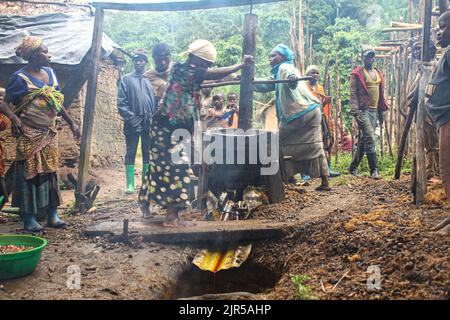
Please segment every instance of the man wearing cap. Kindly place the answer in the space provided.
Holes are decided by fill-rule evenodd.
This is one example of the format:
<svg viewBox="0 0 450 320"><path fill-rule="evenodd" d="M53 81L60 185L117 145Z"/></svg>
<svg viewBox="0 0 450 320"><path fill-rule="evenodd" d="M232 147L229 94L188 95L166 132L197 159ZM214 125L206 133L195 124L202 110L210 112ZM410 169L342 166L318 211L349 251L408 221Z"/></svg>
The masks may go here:
<svg viewBox="0 0 450 320"><path fill-rule="evenodd" d="M143 49L138 49L134 52L133 59L134 71L124 76L120 83L118 97L118 110L124 121L124 130L126 146L125 164L126 174L126 193L130 194L134 193L134 169L136 153L139 140L141 137L141 146L143 163L142 180L145 176L149 165L149 156L150 136L149 132L151 119L156 109L156 103L151 83L144 75L145 70L148 60L146 53Z"/></svg>
<svg viewBox="0 0 450 320"><path fill-rule="evenodd" d="M377 126L377 118L381 125L383 121L383 113L388 109L384 94L384 78L382 72L373 66L375 59L375 51L372 49L367 49L363 51L363 66L357 67L351 72L350 79L350 101L351 109L350 114L355 118L362 136L357 150L348 171L355 176L357 173L357 168L365 153L367 156L372 179L380 179L377 168L375 131Z"/></svg>

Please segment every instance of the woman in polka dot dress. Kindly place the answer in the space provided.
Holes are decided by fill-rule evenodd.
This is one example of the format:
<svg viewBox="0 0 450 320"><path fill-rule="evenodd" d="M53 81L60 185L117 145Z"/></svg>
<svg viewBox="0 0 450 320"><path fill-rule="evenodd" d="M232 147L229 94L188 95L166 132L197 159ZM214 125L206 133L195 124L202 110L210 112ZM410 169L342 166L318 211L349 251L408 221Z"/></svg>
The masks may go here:
<svg viewBox="0 0 450 320"><path fill-rule="evenodd" d="M242 63L233 66L213 69L207 69L215 62L217 55L216 50L210 42L205 40L196 40L189 47L187 52L188 58L184 63L178 63L173 66L164 100L160 108L153 118L151 133L150 164L148 172L140 191L139 197L144 215L148 217L150 202L154 202L167 210L167 215L163 226L172 227L186 225L186 222L180 220L179 212L188 208L189 204L188 197L188 189L190 182L191 171L187 154L181 151L181 143L172 139L172 133L178 129L185 129L193 132L194 122L199 120L199 113L201 106L201 83L205 80L217 80L239 70L245 66L253 64L255 60L250 56L244 56ZM184 160L182 164L173 162L179 156Z"/></svg>

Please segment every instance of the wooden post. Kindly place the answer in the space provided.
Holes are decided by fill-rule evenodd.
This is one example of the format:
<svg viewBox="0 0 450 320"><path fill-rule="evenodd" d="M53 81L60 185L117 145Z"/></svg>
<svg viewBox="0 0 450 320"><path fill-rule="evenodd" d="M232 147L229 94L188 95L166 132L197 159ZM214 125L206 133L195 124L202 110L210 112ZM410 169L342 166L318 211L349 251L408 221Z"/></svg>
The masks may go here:
<svg viewBox="0 0 450 320"><path fill-rule="evenodd" d="M340 82L339 77L338 60L337 51L335 51L335 66L336 80L335 87L336 85L335 109L335 153L336 151L335 158L335 163L337 164L339 160L338 151L339 151L338 147L339 137L339 117L340 109L339 111L340 103Z"/></svg>
<svg viewBox="0 0 450 320"><path fill-rule="evenodd" d="M302 14L303 10L303 0L299 0L298 19L298 44L297 42L299 49L298 51L300 56L298 57L299 63L299 69L302 75L304 74L305 64L305 57L304 50L305 44L303 29L303 18Z"/></svg>
<svg viewBox="0 0 450 320"><path fill-rule="evenodd" d="M81 213L89 209L85 199L83 195L86 191L86 185L88 181L88 174L91 146L92 131L94 118L99 67L102 42L104 15L104 10L101 8L96 8L92 43L90 51L91 59L90 63L91 65L87 89L84 111L82 135L80 149L80 160L78 174L78 183L75 193L76 207Z"/></svg>
<svg viewBox="0 0 450 320"><path fill-rule="evenodd" d="M403 130L400 142L398 146L398 152L395 170L394 178L398 180L399 178L400 180L401 169L403 161L404 150L405 148L407 139L411 126L416 110L416 109L411 106L409 112L408 117L406 121L405 126Z"/></svg>
<svg viewBox="0 0 450 320"><path fill-rule="evenodd" d="M327 93L327 90L330 90L328 83L329 69L329 55L327 52L326 59L324 74L323 81L323 85L325 93ZM331 95L330 93L329 95Z"/></svg>
<svg viewBox="0 0 450 320"><path fill-rule="evenodd" d="M402 63L402 59L403 47L401 47L400 51L397 56L396 70L397 74L396 83L396 94L395 92L396 98L396 122L395 126L396 130L396 144L398 145L399 142L401 138L400 124L401 122L401 110L400 112L401 104L401 86L402 78L401 80L402 74L401 69Z"/></svg>
<svg viewBox="0 0 450 320"><path fill-rule="evenodd" d="M427 190L426 160L425 155L424 141L425 105L424 96L425 90L431 71L431 67L422 65L422 75L419 88L419 100L417 112L416 135L416 150L417 172L416 205L419 205L423 203ZM429 62L431 59L429 48L430 44L432 9L433 4L432 0L425 0L424 24L423 28L422 59L425 62Z"/></svg>
<svg viewBox="0 0 450 320"><path fill-rule="evenodd" d="M253 90L252 83L255 72L255 65L247 66L242 69L240 89L240 114L238 122L238 127L244 130L252 129L253 111ZM246 14L245 16L243 42L243 55L249 55L256 56L256 39L257 23L258 19L257 15L251 14Z"/></svg>

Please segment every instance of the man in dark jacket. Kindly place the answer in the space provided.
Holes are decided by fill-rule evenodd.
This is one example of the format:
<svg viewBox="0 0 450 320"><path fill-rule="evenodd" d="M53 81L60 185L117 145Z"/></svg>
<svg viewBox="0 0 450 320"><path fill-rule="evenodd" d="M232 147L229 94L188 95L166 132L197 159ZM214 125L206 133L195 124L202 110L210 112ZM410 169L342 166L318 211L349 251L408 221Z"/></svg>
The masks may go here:
<svg viewBox="0 0 450 320"><path fill-rule="evenodd" d="M437 44L446 50L445 51L434 69L429 82L426 88L425 97L425 106L428 113L435 123L439 132L439 160L440 172L443 184L447 197L447 201L450 205L450 111L450 20L450 10L440 16L439 21L439 30L436 36ZM450 215L433 229L440 230L439 233L446 236L450 235Z"/></svg>
<svg viewBox="0 0 450 320"><path fill-rule="evenodd" d="M143 162L142 180L145 176L149 165L150 127L151 120L156 108L156 104L152 86L149 80L144 75L148 59L144 49L137 49L133 56L134 71L124 76L120 83L118 97L118 110L124 121L124 131L126 143L126 153L125 158L126 178L127 182L126 187L126 193L130 194L134 193L134 167L136 154L139 138L141 138L141 146Z"/></svg>
<svg viewBox="0 0 450 320"><path fill-rule="evenodd" d="M357 168L365 153L367 156L372 179L380 179L377 168L375 131L377 126L377 118L381 125L383 121L383 112L388 110L384 94L384 78L382 72L373 66L375 58L375 51L372 49L367 49L363 51L363 62L364 66L355 68L350 75L350 93L351 115L354 116L361 133L361 137L357 150L350 166L349 171L352 175L357 175Z"/></svg>

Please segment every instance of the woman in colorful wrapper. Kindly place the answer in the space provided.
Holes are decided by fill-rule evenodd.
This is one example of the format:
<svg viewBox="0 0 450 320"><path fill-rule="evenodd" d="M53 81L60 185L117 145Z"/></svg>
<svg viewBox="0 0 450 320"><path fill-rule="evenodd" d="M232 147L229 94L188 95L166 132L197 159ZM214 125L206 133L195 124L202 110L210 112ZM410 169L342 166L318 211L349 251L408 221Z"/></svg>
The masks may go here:
<svg viewBox="0 0 450 320"><path fill-rule="evenodd" d="M199 121L201 105L201 85L204 80L217 80L241 69L246 65L254 63L253 57L244 55L242 63L228 67L209 69L216 60L217 52L213 44L206 40L197 40L189 45L189 49L184 53L188 56L186 61L182 63L177 63L173 66L164 100L160 108L154 117L151 130L151 140L150 165L148 173L140 192L139 199L142 205L144 216L148 216L150 201L154 202L167 210L167 215L163 226L172 227L186 225L185 221L180 220L179 212L189 207L188 194L188 188L191 174L190 163L187 153L181 150L181 143L172 139L173 132L178 129L185 129L192 133L194 126L194 122ZM173 158L177 155L181 156L182 163L174 163Z"/></svg>
<svg viewBox="0 0 450 320"><path fill-rule="evenodd" d="M8 194L5 181L4 174L3 150L1 143L0 145L0 210L1 210L6 202L8 202ZM0 131L5 131L9 124L9 120L4 114L0 113ZM5 89L1 87L0 88L0 104L1 106L4 100L5 90Z"/></svg>
<svg viewBox="0 0 450 320"><path fill-rule="evenodd" d="M14 166L14 181L12 206L19 207L25 230L37 232L43 229L35 218L47 215L47 227L62 228L66 224L58 216L57 209L61 202L57 172L59 163L58 154L58 137L56 129L56 118L59 113L68 123L76 139L80 137L79 129L63 108L64 97L61 92L59 83L53 69L49 67L50 57L47 46L44 45L39 37L27 36L16 50L16 55L26 60L28 64L13 74L6 89L5 103L1 106L2 112L10 118L12 125L12 130L17 142Z"/></svg>
<svg viewBox="0 0 450 320"><path fill-rule="evenodd" d="M256 90L262 92L275 91L276 99L276 108L279 127L280 147L283 155L290 156L290 160L285 162L284 177L286 181L290 181L294 175L300 172L313 178L321 177L321 185L315 189L321 191L330 191L328 167L323 147L321 122L322 116L320 108L322 102L308 88L306 82L295 80L302 76L293 63L294 54L285 44L279 44L272 51L269 58L273 79L278 80L292 80L288 83L272 84L259 84L254 86Z"/></svg>

